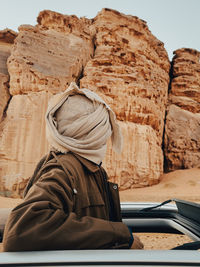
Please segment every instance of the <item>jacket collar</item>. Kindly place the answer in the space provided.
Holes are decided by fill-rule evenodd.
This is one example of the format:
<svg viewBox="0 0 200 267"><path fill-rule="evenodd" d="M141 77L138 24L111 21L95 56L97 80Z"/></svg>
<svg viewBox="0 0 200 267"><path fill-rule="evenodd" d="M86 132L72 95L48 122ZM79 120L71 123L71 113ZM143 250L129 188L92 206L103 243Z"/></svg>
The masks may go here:
<svg viewBox="0 0 200 267"><path fill-rule="evenodd" d="M90 172L94 172L98 171L101 165L101 162L99 165L85 158L84 158L77 154L73 153L74 156L87 168Z"/></svg>

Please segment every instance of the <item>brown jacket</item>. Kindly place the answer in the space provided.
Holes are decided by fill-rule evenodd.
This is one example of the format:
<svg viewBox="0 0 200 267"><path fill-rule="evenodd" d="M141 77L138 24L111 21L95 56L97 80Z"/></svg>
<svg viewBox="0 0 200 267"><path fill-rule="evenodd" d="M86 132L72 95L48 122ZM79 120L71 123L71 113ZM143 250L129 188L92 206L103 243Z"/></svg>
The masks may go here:
<svg viewBox="0 0 200 267"><path fill-rule="evenodd" d="M50 153L46 160L37 166L36 170L27 187L23 203L14 208L9 218L5 228L3 242L4 251L44 250L87 249L122 248L128 248L130 239L130 234L126 225L121 222L118 188L115 184L105 182L107 175L103 168L79 156L72 153L62 154L55 154ZM110 200L109 202L107 192L109 191ZM110 213L112 213L112 222L110 219Z"/></svg>

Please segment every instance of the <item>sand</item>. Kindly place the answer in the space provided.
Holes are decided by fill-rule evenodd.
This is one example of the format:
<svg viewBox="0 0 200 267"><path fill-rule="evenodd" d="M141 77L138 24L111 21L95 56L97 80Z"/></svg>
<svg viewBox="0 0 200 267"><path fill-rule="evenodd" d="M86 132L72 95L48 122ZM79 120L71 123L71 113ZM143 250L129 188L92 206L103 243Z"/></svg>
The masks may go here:
<svg viewBox="0 0 200 267"><path fill-rule="evenodd" d="M179 170L172 172L163 175L159 184L149 187L133 189L120 192L120 198L122 202L128 201L143 202L151 201L152 202L159 202L167 200L167 199L176 198L187 200L189 201L200 202L200 168L193 168L195 169L183 170Z"/></svg>
<svg viewBox="0 0 200 267"><path fill-rule="evenodd" d="M159 184L150 187L127 190L120 192L120 198L122 202L127 202L131 201L136 202L161 202L165 200L173 198L177 198L190 201L200 202L200 168L193 168L195 169L183 170L179 170L172 172L163 175ZM169 249L181 244L185 242L189 242L191 240L186 236L180 235L141 233L139 235L145 246L145 249ZM23 200L19 199L15 199L0 197L0 208L6 208L10 207L13 208ZM0 252L3 246L0 243Z"/></svg>

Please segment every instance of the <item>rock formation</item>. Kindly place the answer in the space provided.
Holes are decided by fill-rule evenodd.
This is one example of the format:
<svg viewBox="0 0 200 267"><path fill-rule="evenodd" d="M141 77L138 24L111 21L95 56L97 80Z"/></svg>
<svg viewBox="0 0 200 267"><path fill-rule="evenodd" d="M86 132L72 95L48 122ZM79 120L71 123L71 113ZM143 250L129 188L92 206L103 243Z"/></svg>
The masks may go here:
<svg viewBox="0 0 200 267"><path fill-rule="evenodd" d="M9 87L9 77L7 67L7 59L10 55L11 48L15 38L16 38L17 34L13 31L8 29L4 29L6 30L0 31L0 120L1 122L4 110L7 105L9 98L10 100Z"/></svg>
<svg viewBox="0 0 200 267"><path fill-rule="evenodd" d="M57 93L66 89L71 81L76 81L81 74L86 63L93 54L93 46L91 37L85 33L83 21L81 24L82 28L79 28L77 24L78 18L73 21L71 17L62 15L54 12L49 12L45 11L40 13L38 18L39 24L35 27L28 25L22 25L19 29L19 33L12 51L12 55L9 57L8 66L10 77L10 92L12 95L19 94L26 94L30 92L37 92L46 91L54 93ZM65 23L65 18L68 18L64 29L61 28L62 23Z"/></svg>
<svg viewBox="0 0 200 267"><path fill-rule="evenodd" d="M200 167L200 52L193 49L179 49L174 52L175 55L172 64L172 77L168 108L166 120L165 133L165 147L166 169L168 171L185 168Z"/></svg>
<svg viewBox="0 0 200 267"><path fill-rule="evenodd" d="M44 118L50 93L46 92L39 92L37 93L30 93L27 95L16 95L12 97L9 104L4 122L0 146L0 153L1 157L0 162L1 167L0 171L1 175L1 185L3 184L10 191L14 183L22 182L21 180L29 178L33 170L37 160L39 160L48 149L48 145L45 139L45 135Z"/></svg>
<svg viewBox="0 0 200 267"><path fill-rule="evenodd" d="M23 25L19 27L19 33L13 46L11 55L7 61L10 78L10 93L12 97L9 104L2 129L0 143L0 187L0 191L7 191L12 192L14 184L18 184L30 177L37 162L48 150L48 146L45 136L45 127L44 118L49 98L52 94L65 90L72 81L77 81L82 72L84 66L93 54L94 46L93 48L92 38L84 29L89 21L85 20L80 21L77 17L64 16L55 12L45 11L40 13L38 20L39 24L35 27L28 25ZM61 24L66 22L64 31L61 31ZM80 26L76 23L79 21Z"/></svg>
<svg viewBox="0 0 200 267"><path fill-rule="evenodd" d="M121 156L113 154L111 148L108 149L107 156L104 163L111 178L119 184L122 189L145 186L157 183L163 170L163 155L161 147L164 123L165 110L168 94L169 72L170 65L167 54L162 43L153 36L149 30L145 22L136 17L124 15L116 11L108 9L103 9L94 19L93 24L96 30L95 41L95 52L94 56L87 64L84 70L84 77L80 80L81 87L90 88L103 96L114 110L123 130L124 140L124 149Z"/></svg>
<svg viewBox="0 0 200 267"><path fill-rule="evenodd" d="M7 75L0 73L0 123L1 121L2 120L4 111L10 98L10 96L8 88L8 75Z"/></svg>
<svg viewBox="0 0 200 267"><path fill-rule="evenodd" d="M110 9L103 9L94 19L78 18L74 16L69 16L46 10L39 13L37 26L25 25L20 26L18 35L8 30L0 32L0 119L4 116L0 126L0 194L15 197L21 195L28 178L32 175L35 166L38 161L48 150L45 134L45 125L44 118L48 101L51 96L66 89L71 81L75 81L82 87L89 88L102 96L115 112L122 129L124 140L124 148L121 156L114 153L109 142L104 165L112 181L117 182L122 190L130 188L148 186L159 182L159 178L163 172L163 133L165 120L166 106L168 111L167 115L165 135L165 152L168 169L197 166L199 155L199 78L199 52L189 49L177 50L173 62L173 78L170 84L170 63L164 45L149 30L145 21L133 16L126 15ZM168 94L169 83L171 88L169 101ZM187 134L183 131L187 123Z"/></svg>

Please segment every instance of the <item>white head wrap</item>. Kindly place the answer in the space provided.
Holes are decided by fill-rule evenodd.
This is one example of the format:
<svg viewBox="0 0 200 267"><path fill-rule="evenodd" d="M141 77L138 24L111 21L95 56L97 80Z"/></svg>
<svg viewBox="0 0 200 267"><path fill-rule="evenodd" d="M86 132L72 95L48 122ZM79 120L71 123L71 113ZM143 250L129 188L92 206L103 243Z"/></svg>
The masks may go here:
<svg viewBox="0 0 200 267"><path fill-rule="evenodd" d="M116 152L120 153L122 148L122 135L114 113L108 105L95 93L87 89L79 89L75 83L71 83L67 90L52 97L49 103L46 115L46 128L47 138L52 147L56 150L65 153L71 151L98 164L103 160L106 152L106 144L109 137L111 137L113 148Z"/></svg>

